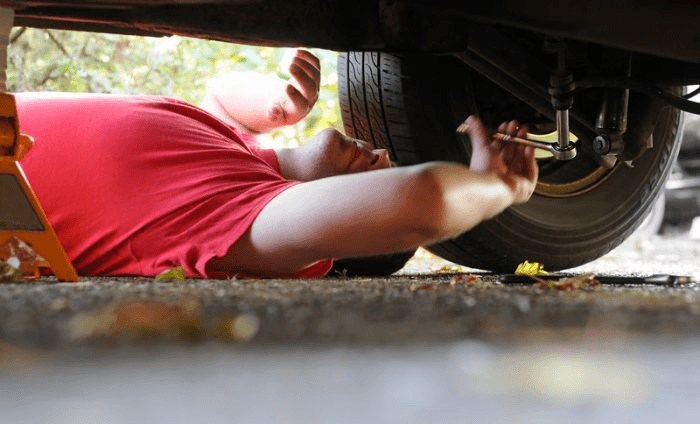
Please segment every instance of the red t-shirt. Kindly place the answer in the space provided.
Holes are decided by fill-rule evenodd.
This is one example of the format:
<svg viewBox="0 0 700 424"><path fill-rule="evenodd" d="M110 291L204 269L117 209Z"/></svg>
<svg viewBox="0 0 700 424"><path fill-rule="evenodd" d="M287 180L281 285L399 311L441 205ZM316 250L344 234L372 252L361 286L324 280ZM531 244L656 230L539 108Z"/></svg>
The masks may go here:
<svg viewBox="0 0 700 424"><path fill-rule="evenodd" d="M207 277L205 266L212 258L224 256L232 244L244 234L263 207L279 193L298 183L282 178L274 151L261 149L252 137L239 134L235 129L200 109L180 101L163 97L52 93L23 93L16 96L21 131L35 138L36 144L20 163L58 237L79 274L86 275L155 275L170 268L182 266L189 277ZM294 276L321 276L328 272L332 261L320 261Z"/></svg>

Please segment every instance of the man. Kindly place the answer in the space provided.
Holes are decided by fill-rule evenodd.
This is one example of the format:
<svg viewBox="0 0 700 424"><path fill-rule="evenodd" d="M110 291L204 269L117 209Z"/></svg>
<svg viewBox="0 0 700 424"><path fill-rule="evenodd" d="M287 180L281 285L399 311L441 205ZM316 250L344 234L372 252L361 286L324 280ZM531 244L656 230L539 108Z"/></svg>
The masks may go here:
<svg viewBox="0 0 700 424"><path fill-rule="evenodd" d="M317 100L320 77L319 61L307 51L298 51L290 68L294 80L277 93L262 77L240 75L215 82L205 104L212 114L177 100L148 96L75 95L42 93L16 95L21 129L36 138L36 145L21 163L75 269L82 275L155 275L168 268L182 266L189 277L258 276L322 276L331 268L333 258L367 256L407 250L460 234L514 204L527 201L534 190L537 174L533 148L495 143L477 117L466 120L474 148L470 166L437 162L391 169L387 152L329 129L321 132L308 144L298 149L265 150L256 145L251 134L300 121ZM503 125L498 130L523 136L528 132L514 121Z"/></svg>

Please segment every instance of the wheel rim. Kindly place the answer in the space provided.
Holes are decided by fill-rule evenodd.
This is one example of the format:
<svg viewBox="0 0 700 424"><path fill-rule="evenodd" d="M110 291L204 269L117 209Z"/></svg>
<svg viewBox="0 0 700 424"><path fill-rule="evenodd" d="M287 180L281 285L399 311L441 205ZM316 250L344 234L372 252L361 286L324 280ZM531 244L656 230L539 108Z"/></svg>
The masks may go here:
<svg viewBox="0 0 700 424"><path fill-rule="evenodd" d="M607 170L602 167L598 167L592 172L582 178L568 182L559 184L540 181L536 184L535 194L548 197L565 198L580 195L596 188L606 180L614 169Z"/></svg>

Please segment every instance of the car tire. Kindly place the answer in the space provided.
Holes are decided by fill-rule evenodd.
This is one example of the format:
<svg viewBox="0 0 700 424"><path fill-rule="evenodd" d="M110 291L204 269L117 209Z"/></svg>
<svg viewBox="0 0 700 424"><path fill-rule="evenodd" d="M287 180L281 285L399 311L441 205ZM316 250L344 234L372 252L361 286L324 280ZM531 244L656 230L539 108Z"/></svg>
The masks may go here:
<svg viewBox="0 0 700 424"><path fill-rule="evenodd" d="M653 132L653 147L632 163L619 162L611 169L600 167L590 158L579 157L565 163L547 159L540 161L540 181L536 192L528 203L512 207L496 217L451 240L426 247L446 260L474 268L511 273L518 264L526 260L543 263L549 271L571 268L596 259L620 244L641 224L655 203L678 151L677 134L681 121L679 112L651 99L631 93L627 137L637 137L635 131L646 122L656 122ZM469 140L455 133L456 127L470 114L479 114L490 129L502 121L515 118L524 105L516 99L450 56L405 56L376 52L349 52L340 54L338 60L339 95L344 128L350 136L366 140L378 148L388 148L396 165L407 165L436 160L449 160L468 164L470 148Z"/></svg>
<svg viewBox="0 0 700 424"><path fill-rule="evenodd" d="M666 197L663 191L662 191L651 209L650 213L641 223L630 237L640 240L648 239L661 233L664 225L666 204Z"/></svg>

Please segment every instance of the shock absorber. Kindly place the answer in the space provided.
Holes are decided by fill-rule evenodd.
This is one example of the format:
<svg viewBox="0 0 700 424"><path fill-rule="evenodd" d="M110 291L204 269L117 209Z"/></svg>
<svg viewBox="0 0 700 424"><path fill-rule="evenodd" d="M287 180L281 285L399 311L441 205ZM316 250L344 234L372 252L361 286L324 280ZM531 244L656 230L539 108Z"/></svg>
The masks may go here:
<svg viewBox="0 0 700 424"><path fill-rule="evenodd" d="M549 91L551 98L551 103L556 112L556 122L557 136L556 143L552 145L552 153L555 159L562 160L569 160L576 157L576 148L574 144L570 139L569 124L569 110L573 104L573 93L574 89L573 74L566 69L566 63L565 46L562 40L556 40L555 44L557 55L557 66L550 76L550 86Z"/></svg>
<svg viewBox="0 0 700 424"><path fill-rule="evenodd" d="M601 155L622 156L625 147L621 136L627 131L627 119L629 99L629 89L617 88L608 88L604 92L600 110L596 122L596 130L599 135L594 139L593 148L595 152ZM603 72L617 74L621 73L629 77L631 73L631 54L627 52L607 51L603 58Z"/></svg>

